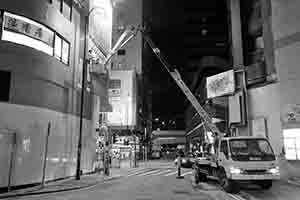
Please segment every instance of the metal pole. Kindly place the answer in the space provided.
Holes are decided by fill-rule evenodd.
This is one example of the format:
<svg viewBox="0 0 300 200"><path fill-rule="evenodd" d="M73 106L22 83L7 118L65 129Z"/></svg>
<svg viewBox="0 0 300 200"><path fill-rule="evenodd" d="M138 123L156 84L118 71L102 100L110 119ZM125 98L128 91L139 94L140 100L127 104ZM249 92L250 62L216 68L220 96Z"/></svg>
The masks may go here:
<svg viewBox="0 0 300 200"><path fill-rule="evenodd" d="M89 16L85 16L85 21L84 40L84 53L83 57L84 57L82 73L82 82L81 87L82 85L81 92L81 96L80 115L80 120L79 135L77 153L77 159L76 176L76 180L80 180L81 171L80 167L81 157L82 139L82 133L83 119L84 101L85 88L85 84L87 65L86 55L87 47L87 37L88 21Z"/></svg>
<svg viewBox="0 0 300 200"><path fill-rule="evenodd" d="M41 187L44 188L45 184L45 175L47 162L48 148L49 138L51 126L51 124L49 121L48 125L46 139L45 145L44 158L43 165L42 180Z"/></svg>
<svg viewBox="0 0 300 200"><path fill-rule="evenodd" d="M135 135L133 135L134 137L134 167L137 167L136 156L136 139Z"/></svg>
<svg viewBox="0 0 300 200"><path fill-rule="evenodd" d="M147 139L147 129L145 126L144 130L145 134L145 139L144 143L145 149L145 161L147 161L147 141L146 143Z"/></svg>
<svg viewBox="0 0 300 200"><path fill-rule="evenodd" d="M8 182L8 193L11 189L12 173L13 165L15 151L16 145L16 133L13 133L12 140L11 149L10 160L9 167Z"/></svg>

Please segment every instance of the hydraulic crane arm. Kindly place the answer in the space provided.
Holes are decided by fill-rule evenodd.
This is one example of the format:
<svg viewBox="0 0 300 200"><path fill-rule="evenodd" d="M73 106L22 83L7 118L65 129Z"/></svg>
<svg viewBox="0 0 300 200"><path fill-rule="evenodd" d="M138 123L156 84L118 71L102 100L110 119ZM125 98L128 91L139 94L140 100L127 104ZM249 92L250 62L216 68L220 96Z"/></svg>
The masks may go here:
<svg viewBox="0 0 300 200"><path fill-rule="evenodd" d="M221 132L219 130L213 122L212 124L212 120L210 117L202 107L198 101L197 99L186 85L182 79L180 74L175 67L171 66L167 61L163 55L162 55L160 50L154 43L144 30L132 26L123 33L120 37L113 49L110 55L109 59L115 54L117 50L123 47L127 43L135 36L136 36L137 32L141 32L142 36L148 44L156 56L160 61L171 76L182 91L193 106L204 122L210 130L218 136L222 136ZM121 41L126 40L123 42Z"/></svg>

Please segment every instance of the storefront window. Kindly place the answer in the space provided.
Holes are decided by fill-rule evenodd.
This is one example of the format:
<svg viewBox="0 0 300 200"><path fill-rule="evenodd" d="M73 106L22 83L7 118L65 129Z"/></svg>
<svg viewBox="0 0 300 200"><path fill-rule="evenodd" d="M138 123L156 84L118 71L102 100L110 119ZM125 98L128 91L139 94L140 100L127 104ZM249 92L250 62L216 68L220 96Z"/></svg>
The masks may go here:
<svg viewBox="0 0 300 200"><path fill-rule="evenodd" d="M285 129L283 132L284 141L285 153L286 159L291 160L300 160L300 129Z"/></svg>

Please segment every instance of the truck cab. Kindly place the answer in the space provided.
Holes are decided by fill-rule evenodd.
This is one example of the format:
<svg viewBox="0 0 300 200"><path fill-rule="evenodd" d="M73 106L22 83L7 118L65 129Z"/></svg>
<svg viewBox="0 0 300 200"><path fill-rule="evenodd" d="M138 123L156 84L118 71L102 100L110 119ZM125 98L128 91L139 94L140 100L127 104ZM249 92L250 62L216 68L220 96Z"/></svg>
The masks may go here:
<svg viewBox="0 0 300 200"><path fill-rule="evenodd" d="M195 182L204 181L208 178L217 179L225 191L230 192L238 191L240 183L254 183L259 185L264 189L269 189L272 185L272 181L280 178L279 169L274 152L267 139L258 137L225 137L215 141L211 148L213 148L207 158L207 160L201 160L197 161L194 167L195 171Z"/></svg>

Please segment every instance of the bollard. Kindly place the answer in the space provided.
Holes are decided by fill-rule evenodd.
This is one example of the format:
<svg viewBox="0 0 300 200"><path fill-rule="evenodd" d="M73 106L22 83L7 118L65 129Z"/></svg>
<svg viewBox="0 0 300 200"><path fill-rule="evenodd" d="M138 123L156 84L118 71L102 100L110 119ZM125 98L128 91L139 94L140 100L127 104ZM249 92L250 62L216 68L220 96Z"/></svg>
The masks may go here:
<svg viewBox="0 0 300 200"><path fill-rule="evenodd" d="M181 176L181 159L180 155L177 159L177 165L178 173L176 178L178 179L182 179L185 177Z"/></svg>

